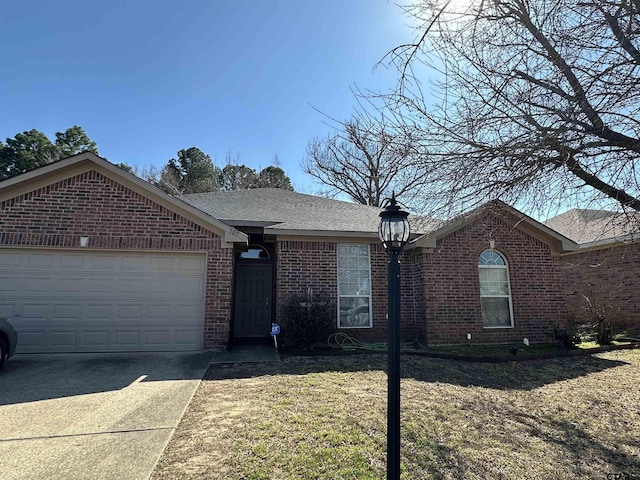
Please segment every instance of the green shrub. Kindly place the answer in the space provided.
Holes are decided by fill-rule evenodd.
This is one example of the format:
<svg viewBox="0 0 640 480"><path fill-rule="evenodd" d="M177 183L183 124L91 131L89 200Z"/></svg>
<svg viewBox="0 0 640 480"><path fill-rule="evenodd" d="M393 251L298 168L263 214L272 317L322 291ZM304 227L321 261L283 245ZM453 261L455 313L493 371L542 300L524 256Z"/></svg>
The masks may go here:
<svg viewBox="0 0 640 480"><path fill-rule="evenodd" d="M306 296L291 296L281 308L281 330L284 342L289 346L298 347L307 347L316 343L324 343L330 335L336 331L336 304L325 298L310 298Z"/></svg>

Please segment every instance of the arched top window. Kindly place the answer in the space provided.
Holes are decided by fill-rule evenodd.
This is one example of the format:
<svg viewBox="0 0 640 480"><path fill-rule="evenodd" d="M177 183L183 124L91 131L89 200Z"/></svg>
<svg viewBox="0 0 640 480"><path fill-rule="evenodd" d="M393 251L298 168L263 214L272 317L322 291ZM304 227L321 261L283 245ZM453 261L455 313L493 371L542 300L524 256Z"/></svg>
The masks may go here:
<svg viewBox="0 0 640 480"><path fill-rule="evenodd" d="M480 256L478 261L480 290L483 324L484 328L508 328L513 327L513 314L508 267L504 258L499 252L492 250L485 250Z"/></svg>
<svg viewBox="0 0 640 480"><path fill-rule="evenodd" d="M263 247L258 245L251 245L248 250L240 253L240 259L257 260L269 260L270 256L269 252Z"/></svg>
<svg viewBox="0 0 640 480"><path fill-rule="evenodd" d="M479 260L479 265L486 266L506 266L506 263L503 257L497 252L493 250L486 250L480 255Z"/></svg>

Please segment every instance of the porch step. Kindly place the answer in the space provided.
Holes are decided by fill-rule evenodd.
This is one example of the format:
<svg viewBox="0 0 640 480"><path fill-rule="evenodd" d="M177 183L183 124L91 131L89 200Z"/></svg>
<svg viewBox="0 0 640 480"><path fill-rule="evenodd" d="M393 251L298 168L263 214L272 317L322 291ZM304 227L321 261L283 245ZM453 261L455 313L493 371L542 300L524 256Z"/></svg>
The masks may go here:
<svg viewBox="0 0 640 480"><path fill-rule="evenodd" d="M242 345L235 345L224 351L214 353L211 360L210 364L241 363L257 363L280 362L279 354L273 345L257 344L246 344Z"/></svg>

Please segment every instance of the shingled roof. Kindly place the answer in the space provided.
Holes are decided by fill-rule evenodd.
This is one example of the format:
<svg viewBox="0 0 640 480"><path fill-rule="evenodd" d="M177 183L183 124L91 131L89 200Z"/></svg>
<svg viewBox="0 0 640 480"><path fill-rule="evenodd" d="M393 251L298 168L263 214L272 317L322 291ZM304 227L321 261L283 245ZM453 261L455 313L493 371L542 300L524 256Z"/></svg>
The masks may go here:
<svg viewBox="0 0 640 480"><path fill-rule="evenodd" d="M259 226L265 228L265 233L337 235L344 234L370 237L377 236L381 208L362 205L274 188L261 188L256 189L192 194L181 196L181 199L208 214L230 225L237 226Z"/></svg>
<svg viewBox="0 0 640 480"><path fill-rule="evenodd" d="M342 236L377 238L380 208L363 205L275 188L261 188L256 189L190 194L177 197L195 208L231 226L240 227L263 227L264 233L283 235ZM479 209L453 221L440 221L422 217L410 216L413 235L425 237L413 242L416 246L428 243L439 235L458 228L469 221L474 214L487 208L499 206L503 210L507 210L528 223L537 230L560 241L563 250L576 250L578 246L612 242L627 238L633 233L627 218L616 212L601 210L574 209L552 218L541 224L501 202L489 202ZM571 244L564 240L575 242Z"/></svg>
<svg viewBox="0 0 640 480"><path fill-rule="evenodd" d="M635 233L640 223L640 219L637 214L625 214L613 211L588 209L572 209L546 221L544 224L570 238L578 244L610 243L619 240L627 239Z"/></svg>

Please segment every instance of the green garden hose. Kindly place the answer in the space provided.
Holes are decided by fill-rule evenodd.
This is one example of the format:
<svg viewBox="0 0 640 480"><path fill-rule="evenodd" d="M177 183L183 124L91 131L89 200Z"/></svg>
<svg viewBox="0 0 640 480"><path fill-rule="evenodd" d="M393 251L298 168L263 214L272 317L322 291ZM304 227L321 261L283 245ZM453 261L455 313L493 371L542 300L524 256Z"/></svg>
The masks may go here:
<svg viewBox="0 0 640 480"><path fill-rule="evenodd" d="M339 348L345 351L349 351L362 350L376 352L387 352L387 343L383 342L371 343L365 343L343 332L338 332L329 336L328 343L331 348ZM417 344L413 343L405 343L401 345L401 350L415 350Z"/></svg>

